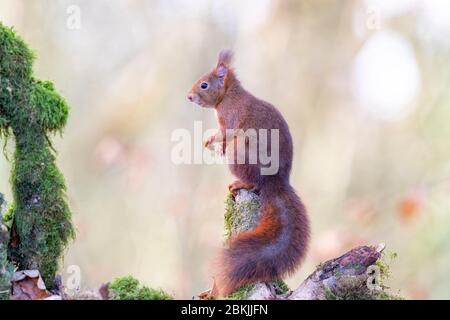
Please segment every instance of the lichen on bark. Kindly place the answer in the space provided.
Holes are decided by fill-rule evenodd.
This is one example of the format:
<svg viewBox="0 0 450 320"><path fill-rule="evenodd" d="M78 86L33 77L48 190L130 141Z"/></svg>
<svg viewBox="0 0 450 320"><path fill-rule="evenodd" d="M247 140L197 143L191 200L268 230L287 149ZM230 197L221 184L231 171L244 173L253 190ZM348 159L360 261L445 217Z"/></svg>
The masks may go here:
<svg viewBox="0 0 450 320"><path fill-rule="evenodd" d="M227 196L225 203L225 214L224 218L225 224L225 233L227 238L238 234L255 226L259 219L259 214L260 202L259 196L246 190L239 190L235 198L230 192Z"/></svg>

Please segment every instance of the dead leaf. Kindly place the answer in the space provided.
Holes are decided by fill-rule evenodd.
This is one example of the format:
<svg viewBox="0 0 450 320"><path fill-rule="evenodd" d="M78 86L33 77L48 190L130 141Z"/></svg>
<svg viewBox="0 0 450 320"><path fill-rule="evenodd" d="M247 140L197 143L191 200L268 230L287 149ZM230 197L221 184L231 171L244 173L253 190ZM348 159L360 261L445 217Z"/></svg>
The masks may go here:
<svg viewBox="0 0 450 320"><path fill-rule="evenodd" d="M36 300L48 298L51 294L47 290L44 282L38 270L22 270L14 273L12 281L12 288L13 293L11 299L14 300Z"/></svg>

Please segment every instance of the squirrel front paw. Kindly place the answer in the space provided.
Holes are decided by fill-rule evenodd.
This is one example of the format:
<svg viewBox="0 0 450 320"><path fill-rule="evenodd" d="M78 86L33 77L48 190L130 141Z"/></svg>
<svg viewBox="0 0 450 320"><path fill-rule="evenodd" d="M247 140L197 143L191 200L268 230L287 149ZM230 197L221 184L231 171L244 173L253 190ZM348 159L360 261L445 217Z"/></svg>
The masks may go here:
<svg viewBox="0 0 450 320"><path fill-rule="evenodd" d="M215 143L215 135L211 136L204 142L204 147L211 150L214 150L214 148L213 144Z"/></svg>
<svg viewBox="0 0 450 320"><path fill-rule="evenodd" d="M220 156L225 156L226 150L226 145L224 143L221 143L217 144L217 145L215 149L216 153Z"/></svg>

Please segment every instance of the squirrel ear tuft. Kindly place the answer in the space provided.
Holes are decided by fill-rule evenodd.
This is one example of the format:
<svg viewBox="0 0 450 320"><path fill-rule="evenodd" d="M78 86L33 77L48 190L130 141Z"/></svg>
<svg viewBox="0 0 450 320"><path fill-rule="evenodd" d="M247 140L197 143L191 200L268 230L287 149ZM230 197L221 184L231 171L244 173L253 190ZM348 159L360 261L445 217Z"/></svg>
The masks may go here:
<svg viewBox="0 0 450 320"><path fill-rule="evenodd" d="M232 62L234 54L232 50L228 49L225 49L221 50L218 56L218 61L217 65L223 64L227 66L229 66Z"/></svg>
<svg viewBox="0 0 450 320"><path fill-rule="evenodd" d="M222 64L218 64L216 68L216 75L218 78L223 80L227 76L228 72L228 66L225 65L221 63Z"/></svg>
<svg viewBox="0 0 450 320"><path fill-rule="evenodd" d="M216 74L218 78L223 80L227 76L230 64L231 64L233 57L233 53L231 50L225 49L220 51L216 68Z"/></svg>

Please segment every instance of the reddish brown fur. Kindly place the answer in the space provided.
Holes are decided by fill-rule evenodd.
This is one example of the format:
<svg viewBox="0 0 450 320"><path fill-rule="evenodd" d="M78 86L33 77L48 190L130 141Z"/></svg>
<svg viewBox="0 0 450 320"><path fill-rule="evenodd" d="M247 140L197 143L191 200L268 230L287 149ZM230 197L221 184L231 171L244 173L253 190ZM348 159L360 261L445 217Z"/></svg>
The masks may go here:
<svg viewBox="0 0 450 320"><path fill-rule="evenodd" d="M288 125L278 110L270 104L255 97L242 87L231 66L232 52L223 50L219 55L217 64L213 70L200 78L194 85L188 97L192 101L204 107L216 108L221 135L212 137L210 142L222 142L227 149L227 156L236 158L236 149L225 145L226 129L279 129L279 171L274 175L261 175L259 159L257 164L229 164L230 171L245 185L253 185L260 192L261 202L261 219L257 226L230 239L228 247L220 253L218 266L219 270L215 279L217 287L222 295L227 295L242 285L259 281L268 282L292 273L305 257L309 240L309 223L305 208L289 182L293 154L291 137ZM200 87L206 81L209 85L207 91ZM268 146L271 151L271 142L269 138Z"/></svg>

